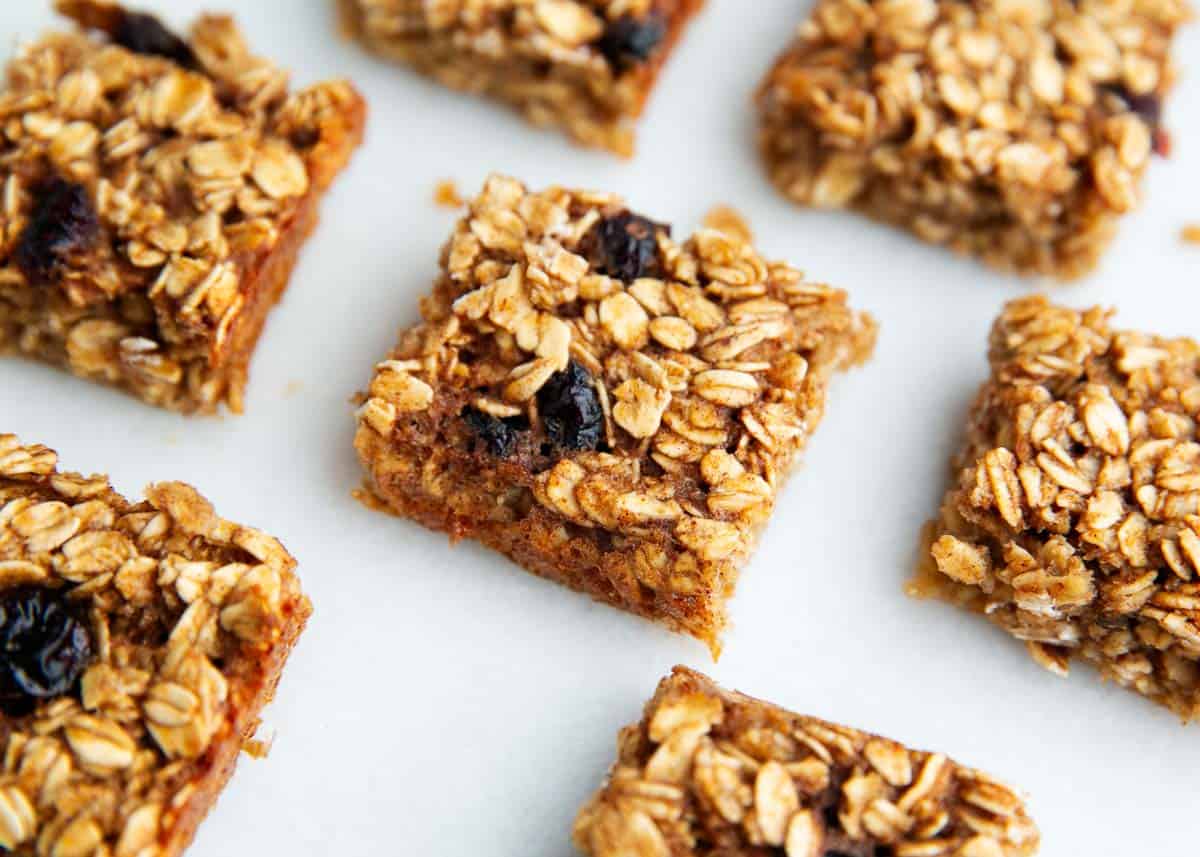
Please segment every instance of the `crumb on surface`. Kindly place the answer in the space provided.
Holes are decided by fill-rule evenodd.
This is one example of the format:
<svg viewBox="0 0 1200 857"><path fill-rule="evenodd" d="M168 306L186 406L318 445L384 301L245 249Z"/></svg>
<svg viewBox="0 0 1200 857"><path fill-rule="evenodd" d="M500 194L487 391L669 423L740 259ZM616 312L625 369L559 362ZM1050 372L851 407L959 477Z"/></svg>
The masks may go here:
<svg viewBox="0 0 1200 857"><path fill-rule="evenodd" d="M435 187L434 194L434 199L436 204L442 207L457 209L462 207L465 203L459 193L456 182L452 179L445 179L438 182Z"/></svg>

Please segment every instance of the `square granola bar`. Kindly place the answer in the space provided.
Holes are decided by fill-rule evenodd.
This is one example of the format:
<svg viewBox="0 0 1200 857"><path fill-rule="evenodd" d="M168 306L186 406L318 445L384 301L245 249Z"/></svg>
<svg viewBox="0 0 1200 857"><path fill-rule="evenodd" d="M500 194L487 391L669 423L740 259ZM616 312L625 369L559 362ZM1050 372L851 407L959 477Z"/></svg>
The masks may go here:
<svg viewBox="0 0 1200 857"><path fill-rule="evenodd" d="M260 709L273 696L284 662L312 610L293 573L294 560L273 537L219 518L208 501L182 482L151 485L140 503L117 495L105 477L59 471L55 453L42 445L23 445L12 435L0 434L0 739L4 745L0 774L0 848L21 857L108 855L115 857L174 857L182 852L232 773L241 749L257 728Z"/></svg>
<svg viewBox="0 0 1200 857"><path fill-rule="evenodd" d="M374 53L403 63L453 89L485 95L511 105L537 126L562 128L575 142L631 156L634 146L635 125L653 89L657 77L690 19L699 11L705 0L495 0L485 3L453 1L432 3L421 0L339 0L347 29Z"/></svg>
<svg viewBox="0 0 1200 857"><path fill-rule="evenodd" d="M1200 716L1200 448L1196 436L1200 411L1200 348L1195 341L1110 329L1110 313L1096 307L1082 312L1051 305L1042 296L1009 302L992 329L989 356L992 369L970 412L965 446L955 462L957 479L945 496L939 519L927 530L923 569L912 585L914 594L933 594L979 612L1026 644L1037 663L1064 675L1073 656L1094 664L1103 676L1169 707L1186 721Z"/></svg>
<svg viewBox="0 0 1200 857"><path fill-rule="evenodd" d="M356 447L369 476L369 493L386 508L456 537L476 538L534 572L719 647L727 599L784 478L823 414L830 375L866 359L874 344L875 323L847 307L845 293L808 280L786 263L769 263L735 230L702 229L682 244L672 239L669 227L633 213L614 195L554 187L535 194L514 179L492 176L442 252L442 273L421 308L425 322L403 333L398 346L377 369L359 413Z"/></svg>
<svg viewBox="0 0 1200 857"><path fill-rule="evenodd" d="M22 48L9 65L0 100L0 350L47 361L82 377L114 385L156 405L183 412L240 411L250 358L269 311L283 293L301 246L316 223L318 200L361 138L366 107L349 84L336 81L289 94L287 73L251 53L231 18L202 16L186 40L169 32L157 19L97 0L59 0L56 7L90 30L53 34Z"/></svg>
<svg viewBox="0 0 1200 857"><path fill-rule="evenodd" d="M790 712L742 694L727 692L699 673L678 666L659 686L640 723L623 729L618 737L618 759L603 787L580 812L574 827L574 843L587 857L752 857L1026 857L1037 852L1040 837L1018 793L983 773L957 764L941 754L916 751L888 739Z"/></svg>
<svg viewBox="0 0 1200 857"><path fill-rule="evenodd" d="M1165 153L1168 139L1160 124L1162 99L1175 78L1168 52L1176 29L1190 14L1185 0L1117 4L1095 0L822 0L760 89L761 147L772 180L790 198L807 205L852 208L1003 269L1070 279L1091 270L1115 234L1119 218L1139 203L1139 183L1153 151Z"/></svg>

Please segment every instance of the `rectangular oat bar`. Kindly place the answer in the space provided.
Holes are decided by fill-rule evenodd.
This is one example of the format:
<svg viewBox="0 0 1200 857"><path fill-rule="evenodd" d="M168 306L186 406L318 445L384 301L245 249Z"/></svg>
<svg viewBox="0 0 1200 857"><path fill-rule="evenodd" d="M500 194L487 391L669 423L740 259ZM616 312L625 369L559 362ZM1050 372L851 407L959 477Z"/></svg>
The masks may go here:
<svg viewBox="0 0 1200 857"><path fill-rule="evenodd" d="M240 411L250 360L267 315L285 290L299 250L316 224L318 200L361 139L366 106L348 82L333 82L289 93L287 73L252 53L230 17L201 16L186 39L173 34L156 19L100 0L59 0L56 7L82 25L79 31L52 34L18 50L0 94L0 350L53 363L79 376L122 388L154 405L185 412Z"/></svg>
<svg viewBox="0 0 1200 857"><path fill-rule="evenodd" d="M1105 309L1071 310L1034 297L1008 303L992 330L989 353L992 373L971 407L963 449L954 462L956 478L944 498L940 516L928 529L921 573L911 586L914 594L931 594L977 611L1024 642L1037 663L1063 675L1075 656L1097 666L1101 675L1169 707L1186 721L1200 717L1200 446L1196 437L1200 412L1200 348L1194 340L1112 329Z"/></svg>
<svg viewBox="0 0 1200 857"><path fill-rule="evenodd" d="M256 530L223 520L193 488L178 482L150 485L143 501L133 502L115 493L105 477L59 471L55 452L0 433L0 741L4 747L0 785L0 848L14 856L109 855L116 857L175 857L183 852L232 773L241 749L257 728L260 710L272 697L286 659L312 610L293 572L295 562L278 541Z"/></svg>
<svg viewBox="0 0 1200 857"><path fill-rule="evenodd" d="M728 597L785 477L822 415L832 373L865 360L874 344L874 322L847 307L845 293L808 280L786 263L770 263L733 231L701 230L685 242L673 240L670 228L635 214L615 195L553 187L535 194L514 179L492 176L442 252L442 273L422 305L423 323L402 333L399 345L377 369L360 411L356 444L373 497L389 510L454 536L476 538L534 572L698 638L717 651Z"/></svg>
<svg viewBox="0 0 1200 857"><path fill-rule="evenodd" d="M1166 153L1168 140L1161 124L1162 100L1176 77L1169 53L1175 31L1190 15L1186 0L1115 5L1091 0L882 0L821 0L759 89L760 144L771 179L784 194L805 205L851 208L1003 269L1071 279L1092 269L1114 236L1120 217L1138 206L1140 181L1153 152Z"/></svg>
<svg viewBox="0 0 1200 857"><path fill-rule="evenodd" d="M604 786L581 810L574 825L574 845L588 857L852 857L1026 857L1037 852L1040 836L1018 793L981 772L959 765L941 754L918 751L878 736L795 713L741 694L725 691L700 673L679 666L659 685L640 722L620 731L617 760Z"/></svg>
<svg viewBox="0 0 1200 857"><path fill-rule="evenodd" d="M688 22L701 8L704 0L495 0L486 4L413 0L339 0L346 26L372 52L403 63L453 89L478 94L509 104L537 126L560 128L579 144L607 149L623 156L632 155L636 122L644 108L658 76Z"/></svg>

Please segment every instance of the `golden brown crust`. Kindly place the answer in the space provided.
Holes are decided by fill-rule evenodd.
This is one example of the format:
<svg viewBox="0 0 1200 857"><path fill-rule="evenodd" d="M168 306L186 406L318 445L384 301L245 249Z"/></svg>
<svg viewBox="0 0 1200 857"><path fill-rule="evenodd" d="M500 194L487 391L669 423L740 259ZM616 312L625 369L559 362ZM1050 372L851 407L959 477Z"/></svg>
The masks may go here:
<svg viewBox="0 0 1200 857"><path fill-rule="evenodd" d="M690 20L702 9L705 0L539 0L535 3L491 3L486 11L461 9L452 3L433 7L416 0L393 0L367 3L363 0L338 0L340 28L379 55L405 63L453 89L482 94L510 104L535 125L561 127L576 143L604 148L627 158L634 152L634 124L645 107L659 75ZM620 18L645 19L652 14L666 27L661 40L650 56L615 70L595 44L606 25Z"/></svg>
<svg viewBox="0 0 1200 857"><path fill-rule="evenodd" d="M954 763L942 754L919 751L869 733L793 713L742 694L725 691L705 676L681 666L660 683L639 724L623 729L618 739L618 757L605 784L579 812L572 835L577 848L588 857L809 857L838 854L847 857L1027 857L1038 851L1039 835L1020 794L983 773Z"/></svg>
<svg viewBox="0 0 1200 857"><path fill-rule="evenodd" d="M16 118L0 147L0 350L47 361L81 376L129 391L150 403L178 411L212 413L224 406L239 411L249 361L268 312L284 289L304 239L314 226L319 198L362 138L365 103L347 82L332 82L289 94L286 73L251 53L230 18L209 15L198 19L186 43L194 63L135 53L113 43L110 37L73 33L53 34L23 49L9 66L7 86L0 94L0 115ZM95 237L35 282L18 259L48 182L53 178L80 188L98 223ZM78 0L58 6L84 25L115 34L124 11L100 0Z"/></svg>
<svg viewBox="0 0 1200 857"><path fill-rule="evenodd" d="M1062 675L1076 656L1096 666L1105 677L1163 704L1187 721L1200 717L1200 520L1200 446L1196 439L1200 405L1200 346L1192 340L1113 330L1103 308L1075 312L1037 297L1008 303L993 328L989 355L993 373L980 392L968 418L965 446L955 462L955 481L945 495L939 519L924 532L923 567L911 591L941 597L981 613L1025 643L1036 662Z"/></svg>
<svg viewBox="0 0 1200 857"><path fill-rule="evenodd" d="M14 436L0 434L0 591L27 585L57 590L86 611L94 652L75 691L39 702L28 716L0 715L3 766L0 770L0 845L16 855L112 853L115 857L175 857L184 849L232 771L240 751L257 726L261 709L272 697L285 661L312 610L293 572L295 561L277 541L258 531L223 520L195 490L178 482L150 485L146 500L135 504L116 494L103 476L87 477L59 470L55 453L40 445L22 445Z"/></svg>
<svg viewBox="0 0 1200 857"><path fill-rule="evenodd" d="M823 414L828 383L835 373L864 361L874 345L875 325L868 315L851 310L844 292L808 280L784 262L767 263L746 239L744 228L706 229L677 244L667 227L633 216L614 195L555 187L535 194L511 178L492 176L443 251L443 274L421 307L425 322L401 334L400 344L377 369L360 409L356 447L368 475L368 488L384 506L456 537L478 538L536 573L701 639L717 652L725 619L725 603L774 505L775 496ZM548 429L544 411L577 399L593 401L586 438ZM576 377L574 394L549 394L569 377ZM631 252L627 228L646 232Z"/></svg>
<svg viewBox="0 0 1200 857"><path fill-rule="evenodd" d="M247 705L238 711L227 735L215 745L209 769L193 781L194 789L188 801L177 817L163 847L160 857L179 857L191 843L200 824L212 809L235 769L246 740L252 738L259 725L261 711L273 698L285 664L312 612L312 603L302 596L285 606L284 611L289 617L282 631L281 638L261 665L260 682L256 688L250 684L246 690Z"/></svg>

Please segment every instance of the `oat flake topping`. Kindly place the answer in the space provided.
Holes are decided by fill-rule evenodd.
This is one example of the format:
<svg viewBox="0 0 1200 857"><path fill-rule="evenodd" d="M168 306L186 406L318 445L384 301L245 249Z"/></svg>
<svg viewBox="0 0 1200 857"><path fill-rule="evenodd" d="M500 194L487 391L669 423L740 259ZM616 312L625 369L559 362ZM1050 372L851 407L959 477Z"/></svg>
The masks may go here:
<svg viewBox="0 0 1200 857"><path fill-rule="evenodd" d="M967 445L956 461L956 484L947 492L939 519L929 531L928 561L913 590L938 595L980 611L1026 644L1036 661L1063 674L1071 658L1080 657L1098 667L1102 675L1168 706L1186 720L1200 717L1200 443L1200 346L1195 341L1112 329L1109 312L1099 308L1076 312L1035 297L1008 303L992 330L989 356L993 374L978 395L968 422Z"/></svg>

